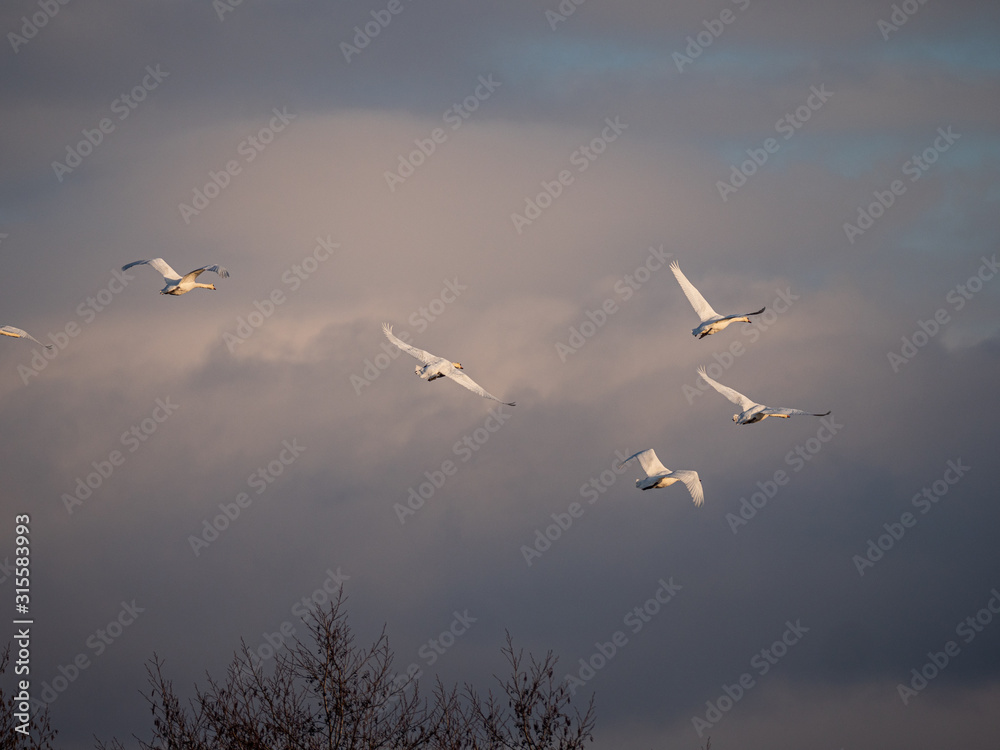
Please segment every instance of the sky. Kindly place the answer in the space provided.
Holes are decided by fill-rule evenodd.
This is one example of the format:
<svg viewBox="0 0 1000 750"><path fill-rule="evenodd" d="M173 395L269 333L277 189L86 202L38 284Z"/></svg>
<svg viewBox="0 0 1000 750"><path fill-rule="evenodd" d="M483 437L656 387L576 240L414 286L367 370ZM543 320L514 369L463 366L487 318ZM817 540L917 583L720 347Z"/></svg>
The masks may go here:
<svg viewBox="0 0 1000 750"><path fill-rule="evenodd" d="M156 653L183 698L224 670L243 640L264 660L306 629L300 614L342 587L359 644L386 630L399 669L488 689L503 670L504 633L536 656L552 650L577 705L596 696L595 748L738 748L742 750L995 748L1000 704L1000 556L996 553L1000 344L1000 8L993 2L586 1L478 3L420 0L353 2L14 0L0 10L3 138L0 142L0 324L23 328L52 349L5 336L0 342L0 599L14 637L16 517L30 517L31 693L47 703L62 749L150 734L145 667ZM442 380L425 383L382 335L383 322L414 345L453 360L508 408ZM640 466L616 462L650 447L667 467L699 471L706 503L696 508L682 485L639 492ZM733 425L734 406L699 379L697 368L758 402L832 414ZM699 341L696 316L667 266L673 260L721 313L766 312ZM164 297L154 269L122 265L160 256L180 272L220 263L231 276L201 275L217 288Z"/></svg>

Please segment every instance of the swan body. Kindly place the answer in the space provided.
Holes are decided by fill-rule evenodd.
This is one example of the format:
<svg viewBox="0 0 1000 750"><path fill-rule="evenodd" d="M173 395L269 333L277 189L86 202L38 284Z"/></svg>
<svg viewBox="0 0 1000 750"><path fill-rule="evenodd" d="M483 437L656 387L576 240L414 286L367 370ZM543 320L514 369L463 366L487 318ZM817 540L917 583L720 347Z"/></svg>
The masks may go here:
<svg viewBox="0 0 1000 750"><path fill-rule="evenodd" d="M487 392L463 372L462 365L434 355L405 343L392 333L392 326L383 323L383 332L389 340L402 351L408 353L423 364L415 368L415 373L421 378L429 382L444 377L448 377L473 392L485 398L497 401L509 406L516 406L515 402L504 402Z"/></svg>
<svg viewBox="0 0 1000 750"><path fill-rule="evenodd" d="M204 284L196 281L199 275L206 271L216 272L221 278L228 278L230 274L227 269L219 265L204 266L190 272L182 277L168 264L161 258L136 261L122 267L123 271L140 264L146 264L151 266L162 275L166 283L160 294L181 295L196 288L216 290L215 284Z"/></svg>
<svg viewBox="0 0 1000 750"><path fill-rule="evenodd" d="M2 326L0 329L0 334L7 336L18 338L26 338L48 349L53 349L53 345L46 345L36 339L25 331L21 329L11 326Z"/></svg>
<svg viewBox="0 0 1000 750"><path fill-rule="evenodd" d="M644 490L666 487L679 481L684 483L688 490L695 505L700 507L704 501L704 494L700 477L696 471L688 470L669 470L660 462L653 449L648 449L632 455L619 463L618 469L630 460L637 459L642 467L646 475L645 479L636 479L636 485L639 489Z"/></svg>
<svg viewBox="0 0 1000 750"><path fill-rule="evenodd" d="M698 372L705 381L741 409L741 413L733 415L732 420L740 425L759 422L769 417L787 418L796 415L805 415L821 417L829 415L831 411L823 413L811 413L797 409L764 406L753 401L734 390L715 381L707 375L704 367L699 367Z"/></svg>
<svg viewBox="0 0 1000 750"><path fill-rule="evenodd" d="M676 260L669 266L688 300L701 320L700 324L692 330L692 334L700 339L723 330L731 324L737 322L750 323L749 316L763 313L766 308L762 308L755 312L734 315L722 316L713 309L697 289L693 286L680 269Z"/></svg>

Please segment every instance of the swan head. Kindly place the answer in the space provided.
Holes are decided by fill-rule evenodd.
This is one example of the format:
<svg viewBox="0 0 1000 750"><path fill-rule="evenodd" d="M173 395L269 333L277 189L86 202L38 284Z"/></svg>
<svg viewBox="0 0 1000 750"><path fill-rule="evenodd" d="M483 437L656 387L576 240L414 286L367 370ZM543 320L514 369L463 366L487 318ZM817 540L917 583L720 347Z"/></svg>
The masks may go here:
<svg viewBox="0 0 1000 750"><path fill-rule="evenodd" d="M217 290L216 286L214 284L210 284L204 287L207 289L213 290Z"/></svg>
<svg viewBox="0 0 1000 750"><path fill-rule="evenodd" d="M739 420L739 416L741 415L735 414L734 414L732 418L732 419L734 422L738 422Z"/></svg>
<svg viewBox="0 0 1000 750"><path fill-rule="evenodd" d="M460 362L452 362L453 366L458 369L464 369Z"/></svg>

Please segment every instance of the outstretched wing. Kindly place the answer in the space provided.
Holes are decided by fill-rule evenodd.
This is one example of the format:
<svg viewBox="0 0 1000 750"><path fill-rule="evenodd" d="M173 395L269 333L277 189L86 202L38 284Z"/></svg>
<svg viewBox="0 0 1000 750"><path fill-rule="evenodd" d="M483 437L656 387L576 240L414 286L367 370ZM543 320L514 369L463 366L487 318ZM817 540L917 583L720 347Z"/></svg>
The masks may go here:
<svg viewBox="0 0 1000 750"><path fill-rule="evenodd" d="M516 402L504 402L489 393L463 372L453 367L443 373L447 376L471 391L485 398L497 401L508 406L515 406Z"/></svg>
<svg viewBox="0 0 1000 750"><path fill-rule="evenodd" d="M181 280L182 282L187 281L193 281L202 273L206 271L216 272L221 278L228 278L230 275L227 269L217 264L215 265L205 266L188 273Z"/></svg>
<svg viewBox="0 0 1000 750"><path fill-rule="evenodd" d="M673 273L688 300L692 306L702 322L713 320L721 317L707 302L701 294L690 282L680 269L677 261L673 261L670 266Z"/></svg>
<svg viewBox="0 0 1000 750"><path fill-rule="evenodd" d="M425 351L409 345L401 340L392 333L392 328L390 325L383 323L383 331L387 338L396 346L401 350L409 354L424 364L430 364L440 358Z"/></svg>
<svg viewBox="0 0 1000 750"><path fill-rule="evenodd" d="M708 376L704 367L698 367L698 374L710 385L729 400L740 407L743 412L755 406L761 406L733 389L723 385L717 382Z"/></svg>
<svg viewBox="0 0 1000 750"><path fill-rule="evenodd" d="M824 413L810 413L802 410L782 407L764 407L762 413L772 416L786 417L797 415L804 415L821 417L829 415L832 411L828 411Z"/></svg>
<svg viewBox="0 0 1000 750"><path fill-rule="evenodd" d="M653 449L647 449L634 454L620 462L617 467L621 468L626 463L634 458L638 460L648 478L655 475L670 473L669 470L660 462Z"/></svg>
<svg viewBox="0 0 1000 750"><path fill-rule="evenodd" d="M753 315L757 315L761 314L765 311L766 307L762 307L759 311L745 313L739 314L735 314L722 317L722 320L726 320L734 318L747 317Z"/></svg>
<svg viewBox="0 0 1000 750"><path fill-rule="evenodd" d="M165 280L172 281L180 281L181 277L174 269L161 258L155 258L153 259L143 260L132 262L122 267L122 272L134 266L142 264L147 264L151 266L163 276Z"/></svg>
<svg viewBox="0 0 1000 750"><path fill-rule="evenodd" d="M46 345L36 339L25 331L21 329L11 326L5 326L0 327L0 332L6 335L18 338L26 338L48 349L52 349L53 345Z"/></svg>
<svg viewBox="0 0 1000 750"><path fill-rule="evenodd" d="M685 484L696 506L702 506L704 501L704 493L701 481L697 472L692 470L675 470L672 475Z"/></svg>

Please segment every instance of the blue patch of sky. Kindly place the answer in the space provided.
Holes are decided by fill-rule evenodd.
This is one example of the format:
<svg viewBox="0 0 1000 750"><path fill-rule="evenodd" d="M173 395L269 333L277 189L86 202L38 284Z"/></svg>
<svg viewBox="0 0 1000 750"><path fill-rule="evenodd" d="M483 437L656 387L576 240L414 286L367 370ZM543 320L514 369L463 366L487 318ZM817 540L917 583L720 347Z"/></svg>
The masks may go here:
<svg viewBox="0 0 1000 750"><path fill-rule="evenodd" d="M759 150L767 137L774 137L778 143L778 151L769 155L765 169L782 170L798 163L818 163L834 174L849 179L863 178L870 174L881 174L897 165L901 171L904 164L930 146L938 136L936 131L928 130L927 139L921 140L911 132L895 134L884 133L839 135L807 133L808 122L803 129L787 140L776 132L756 134L741 142L729 141L718 144L714 149L723 164L738 164L749 158L747 149ZM952 132L963 136L931 166L932 170L973 172L984 169L996 169L1000 164L1000 138L968 136L955 127Z"/></svg>
<svg viewBox="0 0 1000 750"><path fill-rule="evenodd" d="M800 74L815 58L807 54L788 50L767 49L762 47L725 45L725 39L721 37L712 46L707 48L689 64L685 61L681 61L684 73L695 72L717 74L725 74L750 78L757 82L768 79L783 78L786 74ZM685 45L671 52L677 52L686 56ZM670 64L673 69L678 70L674 60L670 59Z"/></svg>
<svg viewBox="0 0 1000 750"><path fill-rule="evenodd" d="M720 37L689 63L681 59L681 72L674 54L685 55L688 43L680 40L675 47L667 47L663 43L643 44L630 39L627 43L605 38L588 38L557 34L552 37L545 36L526 41L522 39L501 45L494 56L495 65L509 75L528 80L557 80L572 77L619 75L632 79L673 77L683 74L728 75L758 81L798 74L815 59L807 52L783 51L759 47L726 45L724 37Z"/></svg>
<svg viewBox="0 0 1000 750"><path fill-rule="evenodd" d="M930 65L942 72L952 72L966 75L977 71L990 74L1000 72L1000 46L995 37L981 37L971 34L951 39L930 39L918 36L897 38L891 35L880 58L886 62L904 64L908 66L923 63Z"/></svg>
<svg viewBox="0 0 1000 750"><path fill-rule="evenodd" d="M606 39L591 39L555 36L544 37L530 41L518 41L513 49L498 52L497 62L510 75L525 79L558 78L617 73L632 75L643 70L657 71L671 64L669 56L659 49L631 44L622 44Z"/></svg>

